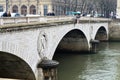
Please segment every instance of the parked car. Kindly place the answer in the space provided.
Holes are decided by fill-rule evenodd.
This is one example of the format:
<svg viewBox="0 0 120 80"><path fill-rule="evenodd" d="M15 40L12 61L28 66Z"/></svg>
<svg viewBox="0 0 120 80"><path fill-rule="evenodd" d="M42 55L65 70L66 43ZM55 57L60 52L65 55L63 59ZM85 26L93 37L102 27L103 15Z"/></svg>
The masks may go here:
<svg viewBox="0 0 120 80"><path fill-rule="evenodd" d="M55 16L55 13L54 13L50 12L52 13L47 13L47 16Z"/></svg>
<svg viewBox="0 0 120 80"><path fill-rule="evenodd" d="M120 16L116 14L116 18L120 19Z"/></svg>
<svg viewBox="0 0 120 80"><path fill-rule="evenodd" d="M83 14L80 15L82 16L87 16L87 13L83 13Z"/></svg>
<svg viewBox="0 0 120 80"><path fill-rule="evenodd" d="M0 12L0 17L3 17L3 14L6 12Z"/></svg>
<svg viewBox="0 0 120 80"><path fill-rule="evenodd" d="M85 16L90 17L91 17L91 14L88 14Z"/></svg>
<svg viewBox="0 0 120 80"><path fill-rule="evenodd" d="M98 17L104 17L104 14L98 14Z"/></svg>
<svg viewBox="0 0 120 80"><path fill-rule="evenodd" d="M20 14L18 13L11 13L11 17L20 17Z"/></svg>
<svg viewBox="0 0 120 80"><path fill-rule="evenodd" d="M40 17L40 15L34 14L27 14L26 17Z"/></svg>

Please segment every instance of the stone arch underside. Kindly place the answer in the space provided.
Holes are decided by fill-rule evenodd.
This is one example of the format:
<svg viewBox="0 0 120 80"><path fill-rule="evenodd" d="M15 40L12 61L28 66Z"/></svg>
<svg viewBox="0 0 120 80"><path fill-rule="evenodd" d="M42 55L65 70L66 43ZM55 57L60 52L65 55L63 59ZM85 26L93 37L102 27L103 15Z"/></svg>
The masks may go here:
<svg viewBox="0 0 120 80"><path fill-rule="evenodd" d="M106 29L102 26L98 29L98 30L95 37L96 40L104 41L108 40L108 37Z"/></svg>
<svg viewBox="0 0 120 80"><path fill-rule="evenodd" d="M26 62L20 58L16 56L9 53L4 52L0 51L0 77L3 78L12 78L16 79L31 80L35 80L35 76L32 70Z"/></svg>
<svg viewBox="0 0 120 80"><path fill-rule="evenodd" d="M61 50L72 51L88 51L89 49L88 42L86 37L83 32L77 29L73 29L75 30L72 30L65 34L59 44L57 48L57 51L63 51Z"/></svg>

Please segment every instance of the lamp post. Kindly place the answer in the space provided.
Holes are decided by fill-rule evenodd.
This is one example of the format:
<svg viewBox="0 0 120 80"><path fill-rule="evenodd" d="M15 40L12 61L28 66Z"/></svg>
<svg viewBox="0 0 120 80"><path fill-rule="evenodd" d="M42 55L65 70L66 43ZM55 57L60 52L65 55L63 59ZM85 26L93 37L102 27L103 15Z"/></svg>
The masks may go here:
<svg viewBox="0 0 120 80"><path fill-rule="evenodd" d="M6 12L8 12L8 0L6 0Z"/></svg>

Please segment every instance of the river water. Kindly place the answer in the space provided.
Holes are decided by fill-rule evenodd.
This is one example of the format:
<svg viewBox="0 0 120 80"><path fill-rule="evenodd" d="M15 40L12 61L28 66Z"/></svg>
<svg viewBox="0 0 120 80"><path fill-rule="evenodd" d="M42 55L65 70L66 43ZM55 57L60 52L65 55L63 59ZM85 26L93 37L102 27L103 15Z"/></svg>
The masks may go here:
<svg viewBox="0 0 120 80"><path fill-rule="evenodd" d="M82 52L71 52L73 53L67 52L59 52L55 53L54 60L56 60L60 62L60 63L58 67L58 80L120 80L120 42L103 42L105 43L100 43L98 47L98 52L94 53Z"/></svg>

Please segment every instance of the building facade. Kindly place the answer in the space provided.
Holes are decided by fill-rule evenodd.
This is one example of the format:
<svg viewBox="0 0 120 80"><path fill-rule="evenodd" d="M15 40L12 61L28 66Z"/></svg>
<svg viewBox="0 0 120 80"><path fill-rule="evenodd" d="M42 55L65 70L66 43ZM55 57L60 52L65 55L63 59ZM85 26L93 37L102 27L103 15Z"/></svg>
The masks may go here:
<svg viewBox="0 0 120 80"><path fill-rule="evenodd" d="M71 11L81 11L79 12L90 14L93 10L98 12L101 13L102 13L104 5L106 5L104 6L108 6L108 5L104 3L105 4L103 5L99 4L101 3L101 1L91 0L0 0L0 12L5 11L3 12L8 11L12 12L19 13L22 15L31 14L35 14L43 16L46 16L48 12L49 13L55 13L55 15L67 15L65 14ZM117 10L117 15L119 15L120 17L120 0L117 0L117 8L116 10L114 9L116 12ZM114 10L111 10L112 8L109 10L112 11ZM114 4L109 4L112 5Z"/></svg>
<svg viewBox="0 0 120 80"><path fill-rule="evenodd" d="M117 13L117 18L120 18L120 0L117 0L117 11L116 9Z"/></svg>
<svg viewBox="0 0 120 80"><path fill-rule="evenodd" d="M9 2L5 2L8 0L5 1L6 0L0 0L0 7L2 8L0 8L2 12L2 9L5 13L5 11L9 11L13 13L20 13L21 15L32 14L41 14L39 15L43 14L42 10L40 9L43 9L42 6L44 2L40 2L40 0L9 0L7 1Z"/></svg>
<svg viewBox="0 0 120 80"><path fill-rule="evenodd" d="M5 11L3 12L8 11L9 11L13 13L15 12L16 13L20 13L21 15L32 14L38 14L42 16L44 16L48 13L55 13L55 15L65 15L67 11L79 10L78 9L76 5L77 4L81 1L79 0L0 0L0 12Z"/></svg>

